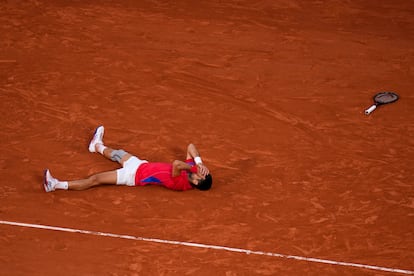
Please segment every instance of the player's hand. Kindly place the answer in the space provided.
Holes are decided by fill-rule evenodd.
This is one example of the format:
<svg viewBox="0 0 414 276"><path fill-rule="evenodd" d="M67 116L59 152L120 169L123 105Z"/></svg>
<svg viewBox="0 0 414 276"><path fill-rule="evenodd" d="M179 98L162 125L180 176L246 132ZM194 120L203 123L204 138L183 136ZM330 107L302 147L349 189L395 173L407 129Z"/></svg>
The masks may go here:
<svg viewBox="0 0 414 276"><path fill-rule="evenodd" d="M209 170L205 165L201 163L202 164L199 164L197 165L198 169L198 174L204 178L209 174Z"/></svg>

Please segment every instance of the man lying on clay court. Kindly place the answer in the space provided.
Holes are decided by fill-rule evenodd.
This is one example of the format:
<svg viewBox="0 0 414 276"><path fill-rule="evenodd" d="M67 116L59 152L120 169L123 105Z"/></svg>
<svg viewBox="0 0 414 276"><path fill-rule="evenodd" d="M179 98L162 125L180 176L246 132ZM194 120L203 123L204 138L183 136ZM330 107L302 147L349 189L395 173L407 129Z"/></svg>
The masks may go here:
<svg viewBox="0 0 414 276"><path fill-rule="evenodd" d="M157 185L161 185L173 190L188 190L194 188L205 191L210 189L212 184L212 178L207 167L203 163L196 148L193 144L188 145L186 162L176 160L171 163L158 163L141 160L137 157L130 154L121 149L117 150L107 147L103 144L104 127L100 126L96 130L92 139L89 145L89 152L99 152L105 157L121 164L123 168L111 171L104 172L93 175L85 179L70 181L61 181L51 176L50 171L46 169L44 175L44 188L48 193L57 189L72 190L84 190L96 186L104 184L138 186L142 186L150 184Z"/></svg>

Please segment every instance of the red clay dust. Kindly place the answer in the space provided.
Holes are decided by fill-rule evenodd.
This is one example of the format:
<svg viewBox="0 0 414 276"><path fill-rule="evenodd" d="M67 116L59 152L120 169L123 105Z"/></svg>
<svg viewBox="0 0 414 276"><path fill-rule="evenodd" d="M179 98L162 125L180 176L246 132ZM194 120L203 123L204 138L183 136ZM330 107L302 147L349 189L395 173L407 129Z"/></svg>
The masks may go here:
<svg viewBox="0 0 414 276"><path fill-rule="evenodd" d="M158 0L128 1L1 1L0 6L0 171L0 221L81 230L85 233L29 227L0 223L0 275L393 275L412 274L414 270L414 93L414 2L402 0L349 1L291 0L168 1ZM135 187L103 186L79 192L61 190L47 194L42 187L43 170L47 168L60 180L71 180L118 168L117 164L87 150L95 127L105 125L105 145L123 149L153 162L171 162L185 159L187 145L194 142L214 178L212 190L205 192L195 190L176 192L157 186ZM382 91L394 91L401 97L397 102L380 107L367 117L363 111L373 104L372 97ZM241 249L246 251L240 252L136 239L137 237ZM389 271L342 265L338 262L403 270ZM337 264L307 261L306 257L329 260ZM259 255L248 252L270 252L284 256ZM286 258L295 255L305 259Z"/></svg>

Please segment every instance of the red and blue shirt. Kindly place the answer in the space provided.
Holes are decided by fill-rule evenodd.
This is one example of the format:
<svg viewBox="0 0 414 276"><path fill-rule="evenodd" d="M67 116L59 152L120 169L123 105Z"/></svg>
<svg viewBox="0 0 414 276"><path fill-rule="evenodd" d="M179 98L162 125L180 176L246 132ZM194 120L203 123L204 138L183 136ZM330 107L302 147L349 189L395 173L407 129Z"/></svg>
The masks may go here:
<svg viewBox="0 0 414 276"><path fill-rule="evenodd" d="M160 185L173 190L185 191L186 190L193 189L188 179L188 173L185 169L181 171L180 175L173 177L172 174L173 167L172 163L165 163L152 162L141 164L138 169L135 176L135 186L156 185ZM194 159L189 159L185 162L190 165L194 165Z"/></svg>

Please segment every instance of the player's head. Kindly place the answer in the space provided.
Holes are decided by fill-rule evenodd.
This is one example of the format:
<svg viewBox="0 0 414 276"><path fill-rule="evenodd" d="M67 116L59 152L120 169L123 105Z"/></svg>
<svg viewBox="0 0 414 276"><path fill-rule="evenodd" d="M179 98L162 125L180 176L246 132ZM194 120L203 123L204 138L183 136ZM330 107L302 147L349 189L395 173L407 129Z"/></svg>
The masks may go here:
<svg viewBox="0 0 414 276"><path fill-rule="evenodd" d="M211 188L212 184L212 178L211 174L206 175L204 178L195 173L191 173L189 176L189 181L190 183L193 187L203 191L209 190Z"/></svg>

